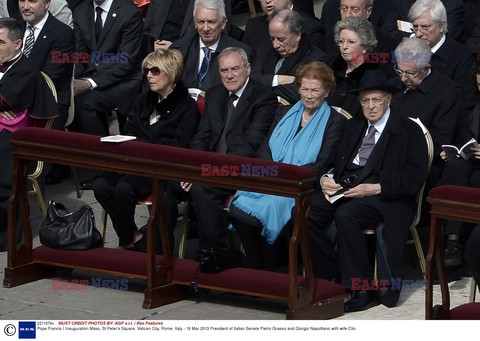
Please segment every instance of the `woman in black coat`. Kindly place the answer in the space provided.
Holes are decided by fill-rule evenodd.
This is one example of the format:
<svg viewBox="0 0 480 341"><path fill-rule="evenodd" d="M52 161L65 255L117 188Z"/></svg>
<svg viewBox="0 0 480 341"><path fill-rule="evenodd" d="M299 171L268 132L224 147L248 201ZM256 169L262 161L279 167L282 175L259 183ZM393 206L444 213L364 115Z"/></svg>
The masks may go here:
<svg viewBox="0 0 480 341"><path fill-rule="evenodd" d="M336 87L330 94L328 101L330 106L341 108L350 113L354 117L362 114L362 109L356 95L350 93L352 90L357 89L362 78L366 70L370 70L378 68L378 61L370 58L370 54L376 46L377 42L374 29L371 23L364 19L355 17L350 17L336 23L334 31L334 38L340 50L340 55L336 58L332 64L336 80Z"/></svg>
<svg viewBox="0 0 480 341"><path fill-rule="evenodd" d="M128 135L136 136L138 141L186 148L194 134L199 116L196 103L191 97L181 81L183 70L183 58L178 50L158 50L148 55L143 61L142 68L150 88L137 97L133 106L133 113L124 126ZM134 218L136 204L138 200L149 196L152 192L153 182L151 178L107 172L102 172L95 181L93 186L95 197L110 216L115 230L119 238L119 247L128 249L133 247L133 244L142 238L142 233L137 228Z"/></svg>

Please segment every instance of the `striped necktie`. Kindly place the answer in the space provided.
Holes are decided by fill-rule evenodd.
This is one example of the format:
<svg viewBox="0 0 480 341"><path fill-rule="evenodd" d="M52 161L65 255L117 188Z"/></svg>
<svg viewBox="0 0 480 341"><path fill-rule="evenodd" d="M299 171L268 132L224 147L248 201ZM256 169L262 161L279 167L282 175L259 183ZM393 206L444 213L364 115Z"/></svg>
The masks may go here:
<svg viewBox="0 0 480 341"><path fill-rule="evenodd" d="M27 58L33 48L33 47L35 40L34 32L35 28L32 26L28 26L29 33L25 41L25 46L23 52L23 53Z"/></svg>

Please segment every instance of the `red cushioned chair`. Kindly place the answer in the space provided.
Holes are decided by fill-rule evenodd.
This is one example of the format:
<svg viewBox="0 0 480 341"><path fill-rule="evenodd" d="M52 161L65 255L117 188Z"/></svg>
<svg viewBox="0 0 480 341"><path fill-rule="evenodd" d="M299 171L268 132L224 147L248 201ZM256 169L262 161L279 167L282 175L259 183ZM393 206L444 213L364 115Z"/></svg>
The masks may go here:
<svg viewBox="0 0 480 341"><path fill-rule="evenodd" d="M447 220L452 220L480 224L480 189L461 186L441 186L431 189L427 200L431 205L431 220L429 244L426 262L426 277L427 281L426 302L426 319L438 319L473 320L480 319L480 303L472 302L450 309L450 302L449 291L444 261L444 247L442 221ZM433 306L433 278L432 274L434 262L436 267L440 282L442 300L442 304Z"/></svg>

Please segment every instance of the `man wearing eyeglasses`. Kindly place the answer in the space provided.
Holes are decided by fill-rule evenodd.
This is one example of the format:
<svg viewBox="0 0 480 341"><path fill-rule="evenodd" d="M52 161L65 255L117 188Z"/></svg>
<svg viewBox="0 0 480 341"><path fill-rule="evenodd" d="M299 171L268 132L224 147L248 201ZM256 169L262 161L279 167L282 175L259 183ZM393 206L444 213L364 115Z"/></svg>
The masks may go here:
<svg viewBox="0 0 480 341"><path fill-rule="evenodd" d="M363 111L363 116L353 118L348 121L338 147L338 152L330 172L320 179L321 192L314 194L308 218L309 222L308 236L310 243L312 262L316 277L337 280L341 270L341 284L352 291L352 297L344 306L346 312L365 310L379 302L388 307L393 307L398 301L400 290L359 290L354 284L358 279L370 282L375 274L369 261L367 241L361 231L366 227L384 222L388 265L394 278L401 278L403 271L403 257L410 226L415 210L417 193L427 177L427 148L423 132L417 124L390 108L392 96L398 89L388 83L387 78L381 70L367 70L360 83L360 88L354 91L357 95ZM334 218L337 227L338 253L329 226ZM342 192L341 198L333 202L332 197Z"/></svg>
<svg viewBox="0 0 480 341"><path fill-rule="evenodd" d="M246 45L236 40L221 31L226 27L227 19L225 9L225 4L223 0L196 0L194 4L193 11L194 22L196 30L196 34L188 35L172 44L171 48L178 49L182 53L184 60L183 82L187 88L196 88L204 90L221 83L220 76L218 70L218 54L224 49L228 47L238 47L243 49L251 60L251 49Z"/></svg>
<svg viewBox="0 0 480 341"><path fill-rule="evenodd" d="M440 155L442 144L453 144L455 139L459 119L463 110L462 103L462 90L458 84L442 75L430 65L430 61L432 53L430 48L424 40L417 38L407 38L395 50L396 63L395 70L398 76L392 83L403 90L393 96L391 107L401 116L419 118L431 133L434 145L434 157L429 176L428 184L432 185L439 179L443 165Z"/></svg>
<svg viewBox="0 0 480 341"><path fill-rule="evenodd" d="M464 106L455 137L457 142L462 144L468 140L467 136L469 132L469 117L474 107L478 102L478 95L475 84L475 56L468 48L454 40L447 32L447 16L445 7L440 0L419 0L414 3L409 12L409 18L413 25L413 31L416 37L426 41L433 53L431 60L432 69L438 71L444 76L454 81L462 87L463 95L463 106Z"/></svg>

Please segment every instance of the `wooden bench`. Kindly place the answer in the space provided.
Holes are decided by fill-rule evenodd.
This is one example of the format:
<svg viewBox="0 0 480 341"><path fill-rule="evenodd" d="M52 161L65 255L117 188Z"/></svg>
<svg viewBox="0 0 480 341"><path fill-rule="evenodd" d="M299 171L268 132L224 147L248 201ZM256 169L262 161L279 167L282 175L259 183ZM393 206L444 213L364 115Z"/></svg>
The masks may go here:
<svg viewBox="0 0 480 341"><path fill-rule="evenodd" d="M262 160L144 143L134 141L117 144L101 143L98 136L51 130L47 132L39 128L25 128L14 133L12 137L15 158L12 194L9 200L8 243L8 258L5 270L4 287L11 287L46 277L48 266L88 270L129 277L145 279L147 283L143 305L147 309L184 299L188 296L188 289L198 264L195 260L177 259L172 256L163 212L163 195L165 188L165 180L178 180L231 189L241 189L295 198L294 221L292 234L289 244L289 273L285 274L242 268L230 269L217 274L197 274L197 287L245 294L288 301L287 319L304 319L333 318L343 314L343 302L346 295L344 288L334 283L314 278L308 247L306 214L310 204L315 180L313 171L308 168ZM26 166L29 160L42 160L47 162L144 176L153 178L153 201L148 224L147 253L104 248L81 251L69 251L53 249L43 246L32 249L32 235L29 218L29 209L26 194ZM261 176L202 176L202 168L204 164L233 166L242 169L242 164L263 169L275 166L278 172ZM15 245L15 209L19 207L23 225L24 241L22 245ZM164 256L155 255L155 235L159 230ZM298 251L302 254L305 277L298 276Z"/></svg>

